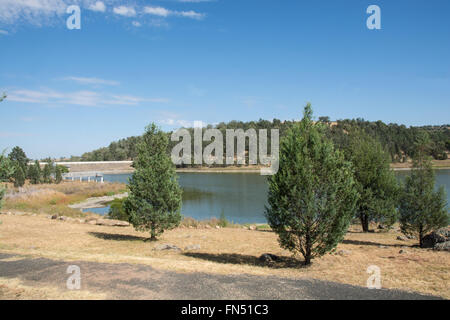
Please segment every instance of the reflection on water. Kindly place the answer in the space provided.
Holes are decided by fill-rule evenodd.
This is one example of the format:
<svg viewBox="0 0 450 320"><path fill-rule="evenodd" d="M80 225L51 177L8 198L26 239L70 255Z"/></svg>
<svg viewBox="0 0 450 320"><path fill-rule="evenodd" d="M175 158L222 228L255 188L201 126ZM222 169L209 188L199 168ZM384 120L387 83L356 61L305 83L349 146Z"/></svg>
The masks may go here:
<svg viewBox="0 0 450 320"><path fill-rule="evenodd" d="M179 173L179 180L181 187L186 191L183 199L182 214L200 220L215 217L220 217L222 211L228 220L238 223L265 223L264 211L264 207L266 203L267 189L266 177L250 173ZM445 187L447 194L447 200L450 204L450 170L436 170L436 185ZM105 181L127 183L130 174L120 174L116 175L104 175ZM89 209L89 211L104 214L108 212L108 208L100 208L96 209ZM402 179L410 172L408 171L396 171L397 176Z"/></svg>

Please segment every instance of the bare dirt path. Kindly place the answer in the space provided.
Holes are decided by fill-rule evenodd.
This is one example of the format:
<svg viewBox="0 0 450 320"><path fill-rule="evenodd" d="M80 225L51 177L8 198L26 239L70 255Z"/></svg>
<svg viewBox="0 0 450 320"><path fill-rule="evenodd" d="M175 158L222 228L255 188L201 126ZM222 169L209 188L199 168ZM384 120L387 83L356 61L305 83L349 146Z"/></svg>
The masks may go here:
<svg viewBox="0 0 450 320"><path fill-rule="evenodd" d="M86 290L93 293L104 293L108 299L390 299L436 299L436 297L396 290L370 290L366 288L325 281L302 279L291 279L272 276L232 275L216 275L204 273L183 273L157 270L147 265L125 264L115 264L81 261L69 262L0 253L0 278L9 279L19 279L24 284L31 287L55 287L60 290L67 290L66 283L70 275L66 273L69 265L76 265L80 267L81 273L81 290Z"/></svg>

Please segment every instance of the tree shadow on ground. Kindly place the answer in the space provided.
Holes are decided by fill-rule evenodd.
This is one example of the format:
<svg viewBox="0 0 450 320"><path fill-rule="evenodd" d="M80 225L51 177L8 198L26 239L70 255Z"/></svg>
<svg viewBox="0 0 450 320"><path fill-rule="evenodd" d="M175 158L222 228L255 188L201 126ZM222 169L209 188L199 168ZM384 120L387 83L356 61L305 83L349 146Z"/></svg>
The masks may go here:
<svg viewBox="0 0 450 320"><path fill-rule="evenodd" d="M267 267L275 269L290 268L297 268L304 267L304 261L300 260L290 257L279 257L275 261L269 262L261 261L258 257L249 255L237 254L230 254L226 253L218 254L206 253L190 252L186 252L182 254L189 257L220 263L229 264L248 265L253 266Z"/></svg>
<svg viewBox="0 0 450 320"><path fill-rule="evenodd" d="M150 239L146 237L122 234L114 234L99 232L88 232L88 234L103 240L127 241L147 241Z"/></svg>
<svg viewBox="0 0 450 320"><path fill-rule="evenodd" d="M348 240L346 239L341 242L344 244L359 245L374 246L378 246L395 247L403 247L408 245L406 244L387 244L375 242L368 241L352 240Z"/></svg>

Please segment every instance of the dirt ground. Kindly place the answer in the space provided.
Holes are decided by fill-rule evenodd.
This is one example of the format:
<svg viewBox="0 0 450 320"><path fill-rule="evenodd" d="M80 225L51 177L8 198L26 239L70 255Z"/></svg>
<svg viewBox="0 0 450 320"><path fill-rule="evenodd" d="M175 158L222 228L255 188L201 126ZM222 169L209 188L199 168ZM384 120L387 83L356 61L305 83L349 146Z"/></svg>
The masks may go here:
<svg viewBox="0 0 450 320"><path fill-rule="evenodd" d="M241 228L180 228L163 233L158 242L148 242L148 234L135 231L132 227L110 227L75 223L48 219L43 215L4 215L0 216L0 252L67 261L79 260L106 263L127 263L141 265L148 265L157 270L172 271L187 273L200 272L223 275L237 275L241 274L286 277L293 279L318 279L359 286L366 286L368 277L367 268L372 265L378 266L381 271L382 287L430 294L450 298L450 254L415 247L417 240L400 241L396 239L399 233L395 231L370 233L361 233L359 226L352 226L343 243L338 245L337 253L329 254L314 260L312 265L308 267L302 266L302 257L292 257L291 253L280 248L275 234L268 231L249 230ZM183 249L189 245L200 245L198 250L183 250L179 252L152 250L160 244L173 244ZM270 263L261 262L258 258L262 253L271 253L281 257L281 261ZM5 286L5 279L1 279L0 286Z"/></svg>

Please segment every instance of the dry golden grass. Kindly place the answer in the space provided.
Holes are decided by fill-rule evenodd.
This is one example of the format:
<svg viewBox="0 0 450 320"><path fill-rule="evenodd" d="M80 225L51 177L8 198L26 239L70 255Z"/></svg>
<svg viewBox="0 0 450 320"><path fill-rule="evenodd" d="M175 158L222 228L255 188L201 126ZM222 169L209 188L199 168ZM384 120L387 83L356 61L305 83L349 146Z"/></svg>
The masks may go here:
<svg viewBox="0 0 450 320"><path fill-rule="evenodd" d="M92 293L88 291L75 290L71 291L48 286L41 286L37 288L32 286L28 286L18 279L8 279L0 278L0 300L76 300L101 300L106 299L106 294L100 293Z"/></svg>
<svg viewBox="0 0 450 320"><path fill-rule="evenodd" d="M314 260L312 266L306 268L301 266L302 258L293 259L290 253L280 248L275 233L264 231L252 231L241 228L180 228L164 233L158 242L147 242L148 234L137 232L131 227L122 228L71 223L47 219L41 216L11 216L1 215L0 219L4 222L0 227L0 252L24 254L62 260L82 260L115 263L123 262L141 264L148 264L155 268L184 272L203 272L225 274L239 274L274 275L293 278L308 277L356 285L365 286L368 276L366 272L368 266L377 264L381 269L383 287L415 291L450 298L450 254L446 252L437 252L413 247L401 248L416 244L416 240L403 241L395 240L399 233L393 231L361 234L359 226L352 227L344 242L338 246L338 250L349 250L349 255L328 254L321 258ZM152 250L154 246L163 243L170 243L182 248L191 244L200 244L200 250L179 253ZM282 261L271 265L260 263L258 257L263 253L271 253L283 257ZM408 251L400 254L401 249Z"/></svg>
<svg viewBox="0 0 450 320"><path fill-rule="evenodd" d="M119 183L110 183L66 182L59 184L46 184L34 185L28 184L19 189L8 186L8 192L5 199L3 210L7 210L24 211L36 213L56 214L75 217L84 215L78 210L69 208L67 205L81 201L91 197L98 197L120 193L126 191L126 185Z"/></svg>

